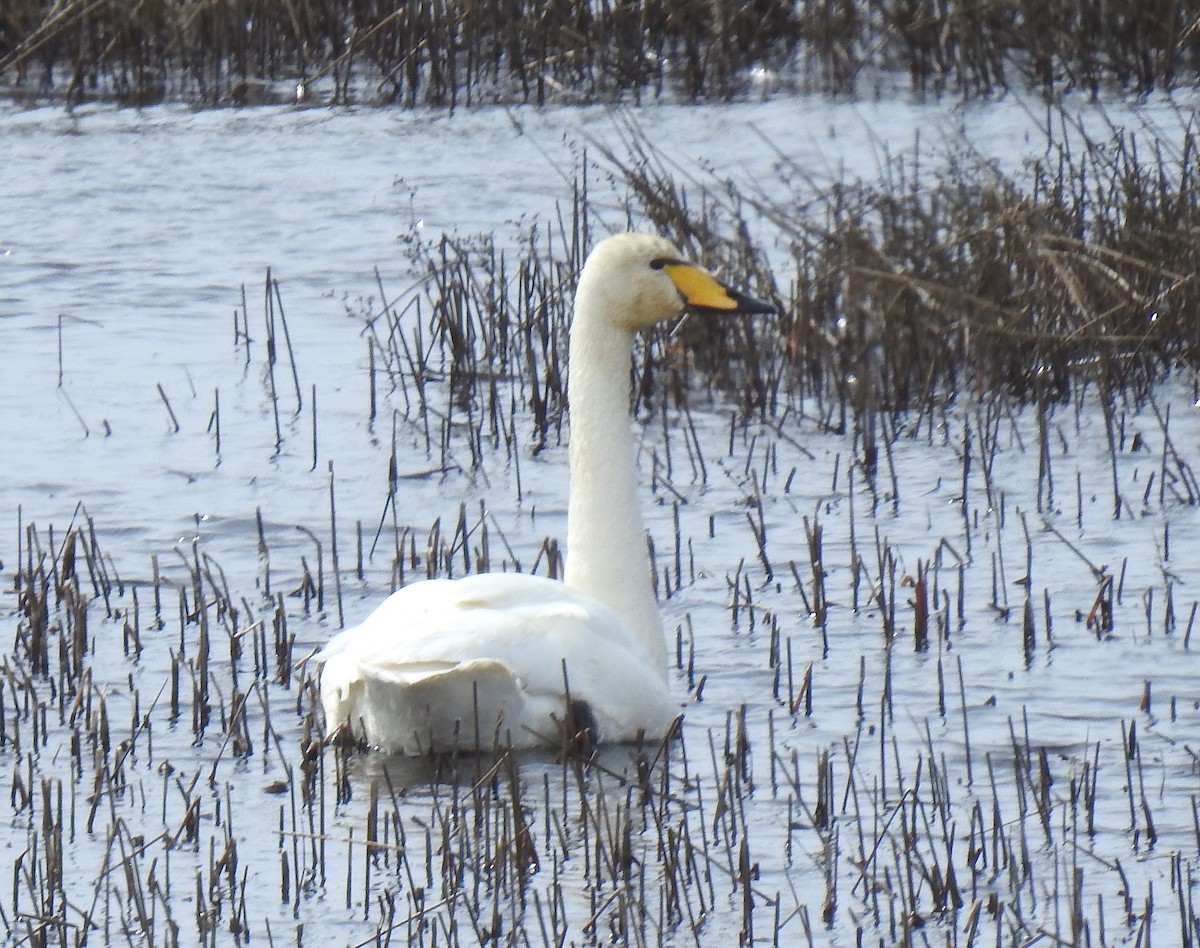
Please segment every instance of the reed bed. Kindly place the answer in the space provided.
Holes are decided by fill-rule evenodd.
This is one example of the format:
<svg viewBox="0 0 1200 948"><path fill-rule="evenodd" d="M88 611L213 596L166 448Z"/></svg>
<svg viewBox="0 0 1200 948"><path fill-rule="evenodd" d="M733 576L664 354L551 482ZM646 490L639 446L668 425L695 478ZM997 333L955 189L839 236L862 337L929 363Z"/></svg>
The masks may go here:
<svg viewBox="0 0 1200 948"><path fill-rule="evenodd" d="M607 156L632 191L631 205L687 246L708 248L718 269L757 275L756 291L779 301L779 321L691 324L684 332L694 347L688 361L669 371L697 385L717 385L750 417L811 416L828 430L850 434L875 504L898 495L894 445L901 432L944 423L947 404L982 405L993 419L1019 405L1033 405L1038 415L1036 511L1054 509L1054 421L1089 404L1104 417L1113 517L1132 516L1137 505L1116 486L1120 454L1126 442L1125 413L1152 410L1159 424L1170 424L1154 395L1163 381L1175 377L1194 400L1200 395L1196 294L1194 148L1189 124L1176 139L1115 129L1105 142L1064 135L1016 181L965 154L934 182L921 175L919 155L892 162L881 186L841 181L801 206L776 206L733 186L681 181L635 136L628 157ZM1171 467L1149 491L1170 491L1176 502L1191 506L1200 499L1194 472L1171 448ZM966 484L973 455L990 477L994 444L984 427L960 434ZM772 282L780 259L794 282L783 288ZM753 238L774 234L777 249ZM784 164L784 174L801 177L804 171Z"/></svg>
<svg viewBox="0 0 1200 948"><path fill-rule="evenodd" d="M11 88L32 94L57 93L74 102L99 96L140 105L170 99L232 104L294 100L297 85L332 102L367 101L451 107L490 102L602 101L667 95L688 100L736 96L779 88L865 94L892 76L921 92L981 95L1030 85L1048 94L1073 89L1095 94L1106 85L1141 92L1192 84L1196 77L1200 36L1194 11L1180 4L1059 5L1051 9L1036 0L930 3L907 0L858 0L797 4L781 0L726 5L650 0L628 3L547 0L532 2L378 4L307 0L283 5L244 0L197 4L143 3L132 6L113 0L11 0L0 13L0 73Z"/></svg>

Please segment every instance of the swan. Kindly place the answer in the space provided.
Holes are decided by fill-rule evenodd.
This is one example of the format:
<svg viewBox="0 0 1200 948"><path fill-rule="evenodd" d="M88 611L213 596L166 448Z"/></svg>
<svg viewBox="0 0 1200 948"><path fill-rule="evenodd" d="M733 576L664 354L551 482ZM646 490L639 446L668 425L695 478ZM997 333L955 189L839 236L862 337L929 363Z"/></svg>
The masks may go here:
<svg viewBox="0 0 1200 948"><path fill-rule="evenodd" d="M563 582L526 574L490 573L416 582L393 593L359 625L336 635L314 658L322 664L320 690L328 734L344 727L359 741L390 753L465 752L496 747L560 746L584 727L591 739L618 742L663 738L678 713L669 693L667 650L653 588L645 532L639 509L635 449L631 428L629 383L634 333L689 310L718 312L769 312L770 307L728 289L702 268L686 261L670 242L656 235L629 233L607 237L594 247L579 277L569 341L568 390L570 417L567 555Z"/></svg>

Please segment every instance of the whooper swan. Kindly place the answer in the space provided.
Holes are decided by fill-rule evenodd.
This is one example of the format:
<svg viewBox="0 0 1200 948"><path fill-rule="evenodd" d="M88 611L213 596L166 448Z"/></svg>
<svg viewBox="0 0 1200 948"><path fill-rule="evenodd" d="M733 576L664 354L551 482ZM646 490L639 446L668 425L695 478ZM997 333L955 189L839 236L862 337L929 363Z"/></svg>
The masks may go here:
<svg viewBox="0 0 1200 948"><path fill-rule="evenodd" d="M764 312L770 308L727 289L704 270L685 261L668 241L650 234L619 234L598 243L580 274L570 339L568 396L570 409L569 494L565 583L525 574L493 573L418 582L394 592L362 624L336 635L316 657L322 664L321 693L328 731L347 726L355 737L387 752L465 751L553 744L585 724L594 740L619 741L662 738L677 713L668 690L666 645L652 586L645 531L639 511L635 448L629 417L629 381L634 333L689 309L714 312Z"/></svg>

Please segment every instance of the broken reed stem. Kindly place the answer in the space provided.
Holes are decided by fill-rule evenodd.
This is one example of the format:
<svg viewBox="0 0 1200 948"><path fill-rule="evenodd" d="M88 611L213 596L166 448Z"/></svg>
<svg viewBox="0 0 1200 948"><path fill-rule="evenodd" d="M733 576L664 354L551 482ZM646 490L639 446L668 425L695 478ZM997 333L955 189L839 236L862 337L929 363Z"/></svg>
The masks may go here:
<svg viewBox="0 0 1200 948"><path fill-rule="evenodd" d="M180 430L180 426L167 396L160 382L155 384L160 397L169 415L173 430L177 434Z"/></svg>
<svg viewBox="0 0 1200 948"><path fill-rule="evenodd" d="M299 377L289 328L278 281L271 278L268 270L268 293L273 294L275 307L277 308L279 316L279 322L282 329L294 386L294 391L296 402L294 414L299 415L303 408L303 402Z"/></svg>

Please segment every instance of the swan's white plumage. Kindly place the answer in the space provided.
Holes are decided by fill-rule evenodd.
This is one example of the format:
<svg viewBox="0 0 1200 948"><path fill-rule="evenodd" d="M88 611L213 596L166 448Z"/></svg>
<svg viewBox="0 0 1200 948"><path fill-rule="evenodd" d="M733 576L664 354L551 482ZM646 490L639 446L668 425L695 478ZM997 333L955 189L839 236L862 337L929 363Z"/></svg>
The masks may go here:
<svg viewBox="0 0 1200 948"><path fill-rule="evenodd" d="M329 731L342 724L370 744L394 752L533 746L557 742L567 709L564 677L573 702L584 702L602 741L662 738L675 715L666 679L666 648L651 582L644 530L638 509L635 449L629 426L629 372L634 332L681 312L686 304L729 311L762 307L732 295L704 271L684 262L670 243L652 235L622 234L598 243L580 275L570 339L569 392L571 419L567 568L564 583L521 574L489 574L417 583L395 592L359 625L336 636L316 657L322 662L321 695Z"/></svg>
<svg viewBox="0 0 1200 948"><path fill-rule="evenodd" d="M623 624L609 609L562 583L540 577L518 574L482 574L455 580L429 580L394 592L362 625L336 636L323 651L322 691L327 718L351 721L372 743L391 751L418 752L427 748L468 750L555 743L564 713L564 661L572 699L586 702L604 740L633 741L640 731L659 738L674 715L662 676Z"/></svg>

